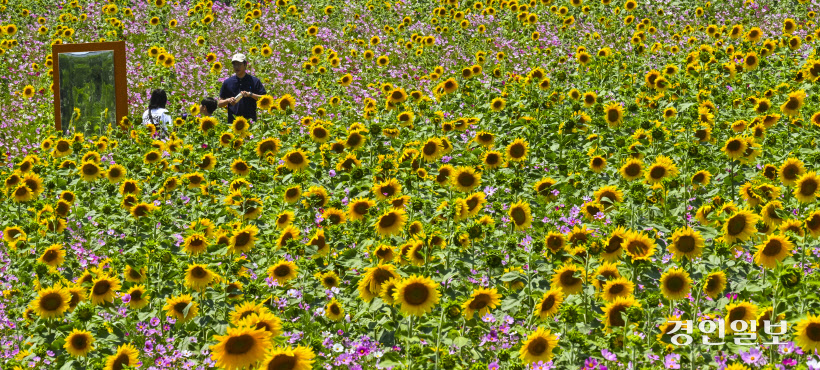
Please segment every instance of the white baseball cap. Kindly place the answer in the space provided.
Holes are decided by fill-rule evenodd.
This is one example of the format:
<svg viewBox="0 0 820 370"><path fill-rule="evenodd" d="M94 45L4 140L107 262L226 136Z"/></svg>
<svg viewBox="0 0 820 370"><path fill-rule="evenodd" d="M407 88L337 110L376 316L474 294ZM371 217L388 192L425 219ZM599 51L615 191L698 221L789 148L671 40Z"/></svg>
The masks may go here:
<svg viewBox="0 0 820 370"><path fill-rule="evenodd" d="M246 57L245 55L241 53L236 53L238 54L234 54L231 61L246 62Z"/></svg>

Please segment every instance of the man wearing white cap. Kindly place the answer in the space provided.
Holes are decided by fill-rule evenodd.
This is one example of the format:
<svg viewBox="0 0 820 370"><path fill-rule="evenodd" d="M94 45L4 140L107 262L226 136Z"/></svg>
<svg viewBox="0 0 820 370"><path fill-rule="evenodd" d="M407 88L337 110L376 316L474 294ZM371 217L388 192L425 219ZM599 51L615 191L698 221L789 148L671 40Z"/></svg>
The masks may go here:
<svg viewBox="0 0 820 370"><path fill-rule="evenodd" d="M219 96L218 107L227 107L228 113L228 124L232 123L236 116L241 116L249 120L257 120L257 107L256 100L266 94L266 90L259 79L247 73L247 60L244 54L239 53L232 56L232 64L235 74L223 81Z"/></svg>

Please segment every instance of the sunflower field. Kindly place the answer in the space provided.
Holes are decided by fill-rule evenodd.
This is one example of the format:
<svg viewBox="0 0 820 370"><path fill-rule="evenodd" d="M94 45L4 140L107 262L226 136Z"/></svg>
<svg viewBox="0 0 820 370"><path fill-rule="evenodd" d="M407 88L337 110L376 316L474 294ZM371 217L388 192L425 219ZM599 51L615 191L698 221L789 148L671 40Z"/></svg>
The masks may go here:
<svg viewBox="0 0 820 370"><path fill-rule="evenodd" d="M819 5L810 1L542 0L339 1L335 0L76 0L70 1L0 0L0 95L4 112L0 127L0 369L344 369L527 370L564 369L820 369L820 104ZM52 44L125 41L130 113L96 134L55 131ZM259 119L228 122L225 108L208 117L200 114L200 99L217 96L236 52L249 56L249 73L261 80L268 93L256 101ZM141 121L152 89L165 89L174 123L168 135ZM101 120L77 108L70 119L74 124Z"/></svg>

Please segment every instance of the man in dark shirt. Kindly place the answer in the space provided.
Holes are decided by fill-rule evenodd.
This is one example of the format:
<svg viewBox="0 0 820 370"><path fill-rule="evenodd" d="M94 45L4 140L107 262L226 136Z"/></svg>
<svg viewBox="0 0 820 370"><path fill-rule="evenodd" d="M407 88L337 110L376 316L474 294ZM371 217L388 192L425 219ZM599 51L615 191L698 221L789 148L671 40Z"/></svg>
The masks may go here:
<svg viewBox="0 0 820 370"><path fill-rule="evenodd" d="M256 100L266 94L266 90L259 79L246 73L247 67L247 60L244 54L235 54L232 58L232 65L236 74L224 80L220 91L218 105L220 107L227 107L228 113L228 124L231 124L236 116L241 116L249 120L257 120L257 107ZM235 98L240 94L243 96L239 101Z"/></svg>

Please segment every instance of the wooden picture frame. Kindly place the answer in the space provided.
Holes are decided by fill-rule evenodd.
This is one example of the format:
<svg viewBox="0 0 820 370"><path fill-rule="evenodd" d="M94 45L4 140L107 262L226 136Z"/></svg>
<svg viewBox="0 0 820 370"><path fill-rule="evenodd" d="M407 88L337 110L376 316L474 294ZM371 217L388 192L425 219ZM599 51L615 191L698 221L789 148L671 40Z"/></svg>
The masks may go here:
<svg viewBox="0 0 820 370"><path fill-rule="evenodd" d="M126 55L125 45L125 41L117 41L113 42L92 43L72 44L56 44L52 46L53 80L55 126L57 131L63 132L62 121L62 98L60 95L61 88L60 73L60 54L67 53L88 53L109 51L113 51L113 92L115 99L115 110L113 120L115 126L122 117L128 115L128 105Z"/></svg>

